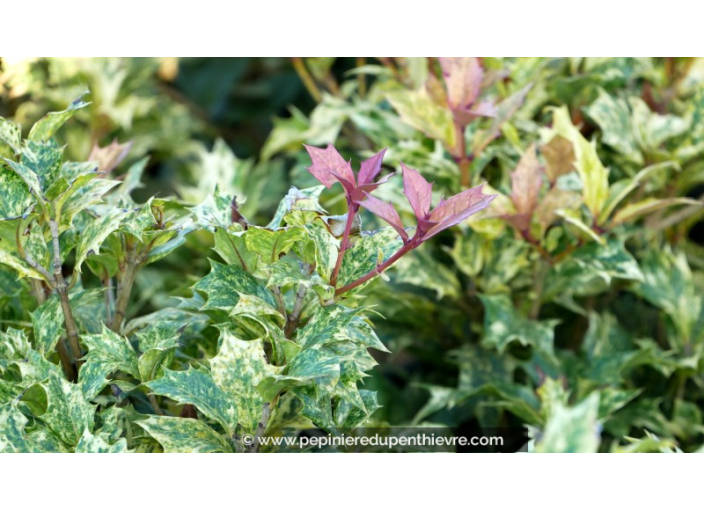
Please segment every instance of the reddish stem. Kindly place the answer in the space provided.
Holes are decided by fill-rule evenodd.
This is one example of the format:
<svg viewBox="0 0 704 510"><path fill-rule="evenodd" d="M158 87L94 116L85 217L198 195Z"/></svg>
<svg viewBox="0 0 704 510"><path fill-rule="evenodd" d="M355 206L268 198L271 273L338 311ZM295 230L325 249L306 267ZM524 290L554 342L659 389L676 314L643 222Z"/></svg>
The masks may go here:
<svg viewBox="0 0 704 510"><path fill-rule="evenodd" d="M335 290L335 296L338 296L348 291L365 283L372 278L379 275L403 256L422 243L419 238L421 236L417 236L402 246L399 251L365 275L354 281Z"/></svg>
<svg viewBox="0 0 704 510"><path fill-rule="evenodd" d="M336 285L344 256L345 251L349 248L349 239L354 220L360 206L348 200L348 210L347 217L340 248L338 254L337 260L330 279L330 285L334 287Z"/></svg>

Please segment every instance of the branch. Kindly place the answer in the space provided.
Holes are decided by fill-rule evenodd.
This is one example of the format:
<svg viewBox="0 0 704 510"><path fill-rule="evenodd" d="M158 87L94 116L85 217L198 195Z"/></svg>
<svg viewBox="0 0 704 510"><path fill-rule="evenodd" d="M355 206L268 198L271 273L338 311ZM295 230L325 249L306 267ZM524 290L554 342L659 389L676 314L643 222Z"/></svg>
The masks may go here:
<svg viewBox="0 0 704 510"><path fill-rule="evenodd" d="M59 296L64 317L64 321L68 337L70 349L75 361L77 371L82 364L81 359L82 355L79 340L79 336L78 331L72 311L68 293L68 287L62 273L62 265L60 248L58 220L50 220L49 224L52 238L54 255L54 276L55 288Z"/></svg>
<svg viewBox="0 0 704 510"><path fill-rule="evenodd" d="M308 92L316 102L320 103L322 100L322 96L312 76L307 69L301 57L292 57L292 64Z"/></svg>
<svg viewBox="0 0 704 510"><path fill-rule="evenodd" d="M336 286L337 281L343 260L345 252L349 247L349 240L351 231L354 221L354 219L359 209L359 205L348 200L348 208L347 217L342 239L335 266L332 272L330 280L330 285L334 287Z"/></svg>
<svg viewBox="0 0 704 510"><path fill-rule="evenodd" d="M284 329L285 337L290 339L298 325L300 314L302 310L306 294L308 289L306 285L300 284L297 291L293 309L291 313L288 317L287 322Z"/></svg>
<svg viewBox="0 0 704 510"><path fill-rule="evenodd" d="M256 453L260 445L261 439L263 436L269 421L271 414L271 405L268 403L263 404L261 420L259 421L256 432L251 445L248 450L249 453Z"/></svg>
<svg viewBox="0 0 704 510"><path fill-rule="evenodd" d="M379 275L392 265L404 255L420 245L421 240L415 240L415 239L408 242L401 247L400 250L384 262L380 264L373 270L356 280L340 288L336 289L335 296L338 296L347 292L365 283L374 277Z"/></svg>

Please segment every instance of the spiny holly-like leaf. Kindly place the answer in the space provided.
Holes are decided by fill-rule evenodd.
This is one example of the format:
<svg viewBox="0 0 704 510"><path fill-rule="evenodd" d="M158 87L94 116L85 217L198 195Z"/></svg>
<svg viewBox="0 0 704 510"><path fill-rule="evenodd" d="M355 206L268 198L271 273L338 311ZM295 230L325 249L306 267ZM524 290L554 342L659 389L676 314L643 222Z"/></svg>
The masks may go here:
<svg viewBox="0 0 704 510"><path fill-rule="evenodd" d="M484 320L485 334L481 344L495 348L502 354L511 341L518 341L523 345L532 346L542 353L552 356L553 352L554 328L558 321L534 321L524 318L517 312L508 296L504 295L479 295L485 310L485 316Z"/></svg>
<svg viewBox="0 0 704 510"><path fill-rule="evenodd" d="M72 226L74 218L81 212L102 201L104 196L108 192L120 183L119 181L100 179L95 178L91 180L81 187L71 191L63 204L59 228L60 232L63 232Z"/></svg>
<svg viewBox="0 0 704 510"><path fill-rule="evenodd" d="M273 230L281 227L285 217L298 214L305 218L311 219L326 213L319 202L320 195L326 186L318 186L301 190L292 186L280 203L271 222L265 227ZM308 223L307 221L301 224Z"/></svg>
<svg viewBox="0 0 704 510"><path fill-rule="evenodd" d="M106 439L100 435L93 435L90 431L86 429L80 439L75 450L76 453L122 453L127 452L127 442L125 438L120 438L113 444L108 443Z"/></svg>
<svg viewBox="0 0 704 510"><path fill-rule="evenodd" d="M31 347L25 331L9 327L5 332L0 331L0 368L5 368L4 363L13 360L25 358Z"/></svg>
<svg viewBox="0 0 704 510"><path fill-rule="evenodd" d="M54 183L59 174L62 158L63 150L53 139L44 142L27 140L21 151L21 165L29 170L37 176L45 196Z"/></svg>
<svg viewBox="0 0 704 510"><path fill-rule="evenodd" d="M262 340L241 340L228 331L222 330L220 337L220 349L217 356L210 360L212 379L235 403L239 425L248 433L254 433L261 417L264 401L256 388L259 383L272 372L272 367L266 361Z"/></svg>
<svg viewBox="0 0 704 510"><path fill-rule="evenodd" d="M337 305L321 307L313 316L305 326L300 330L296 339L297 343L305 349L321 344L347 340L360 340L364 346L372 347L381 351L389 352L372 331L365 327L365 333L370 334L369 338L361 335L355 330L363 322L360 315L365 309L352 309Z"/></svg>
<svg viewBox="0 0 704 510"><path fill-rule="evenodd" d="M65 443L71 445L76 445L86 429L92 430L94 418L95 407L88 403L79 385L68 382L59 374L52 372L46 380L40 384L46 392L48 405L46 412L42 415L42 419L53 432Z"/></svg>
<svg viewBox="0 0 704 510"><path fill-rule="evenodd" d="M0 117L0 142L6 144L11 147L14 152L18 153L20 149L22 136L21 133L21 127L20 125L6 119Z"/></svg>
<svg viewBox="0 0 704 510"><path fill-rule="evenodd" d="M329 281L333 270L335 266L339 250L339 241L320 223L317 222L306 227L310 241L305 245L304 254L299 253L306 262L310 264L315 264L315 268L317 272L325 281Z"/></svg>
<svg viewBox="0 0 704 510"><path fill-rule="evenodd" d="M59 298L57 294L53 294L31 314L33 326L35 347L37 351L47 356L52 353L56 345L56 343L64 332L64 318ZM99 290L93 290L89 291L79 291L71 294L69 298L72 307L75 309L82 300L93 296L100 292Z"/></svg>
<svg viewBox="0 0 704 510"><path fill-rule="evenodd" d="M203 422L195 419L158 416L151 416L146 420L134 422L144 429L151 436L159 442L166 453L232 453L232 447L225 441L223 437Z"/></svg>
<svg viewBox="0 0 704 510"><path fill-rule="evenodd" d="M396 230L392 228L385 228L371 234L362 233L351 248L347 251L341 268L338 280L339 285L343 286L356 280L371 271L386 260L400 249L403 243Z"/></svg>
<svg viewBox="0 0 704 510"><path fill-rule="evenodd" d="M109 174L125 159L131 148L133 142L128 142L123 144L119 144L116 139L110 144L101 148L97 143L94 144L88 157L88 160L97 163L98 167L98 171L102 174Z"/></svg>
<svg viewBox="0 0 704 510"><path fill-rule="evenodd" d="M270 230L266 228L256 227L250 227L243 236L248 250L259 255L264 263L272 263L278 260L281 255L286 253L298 242L307 239L307 231L302 227L291 227L275 230Z"/></svg>
<svg viewBox="0 0 704 510"><path fill-rule="evenodd" d="M597 420L599 405L599 393L592 393L580 403L570 408L558 403L554 407L546 425L543 433L536 445L536 451L554 453L592 453L597 451L600 440L600 435Z"/></svg>
<svg viewBox="0 0 704 510"><path fill-rule="evenodd" d="M34 451L34 446L29 440L25 432L25 428L29 420L17 409L16 405L10 404L0 405L0 453L29 453Z"/></svg>
<svg viewBox="0 0 704 510"><path fill-rule="evenodd" d="M42 186L38 177L29 167L6 158L3 158L13 171L22 179L36 199L41 201L43 198Z"/></svg>
<svg viewBox="0 0 704 510"><path fill-rule="evenodd" d="M126 338L114 332L103 325L102 333L93 335L84 335L80 338L90 351L85 357L85 363L79 372L79 381L86 398L92 399L110 382L105 378L111 373L119 370L126 372L139 379L138 359L136 353Z"/></svg>
<svg viewBox="0 0 704 510"><path fill-rule="evenodd" d="M27 211L32 202L32 198L26 184L18 174L4 167L0 167L0 187L3 193L2 201L0 201L0 220L13 219L23 216Z"/></svg>
<svg viewBox="0 0 704 510"><path fill-rule="evenodd" d="M241 295L249 295L257 297L272 307L276 308L276 303L272 294L252 276L236 265L224 265L211 261L212 271L194 286L195 290L206 293L208 299L204 309L219 309L231 312L237 304Z"/></svg>
<svg viewBox="0 0 704 510"><path fill-rule="evenodd" d="M66 110L55 112L51 112L34 124L27 138L32 141L46 141L50 139L66 121L75 115L76 111L90 104L82 101L82 97L89 92L86 91L78 98L71 103Z"/></svg>
<svg viewBox="0 0 704 510"><path fill-rule="evenodd" d="M238 420L237 409L231 396L226 393L216 385L210 374L203 371L192 368L186 371L178 372L165 369L163 377L145 384L156 394L166 396L182 404L190 404L194 405L209 418L219 423L225 430L228 437L232 437L236 431Z"/></svg>
<svg viewBox="0 0 704 510"><path fill-rule="evenodd" d="M76 250L76 261L75 266L79 272L83 263L90 255L99 253L100 247L105 239L111 234L119 229L124 219L129 215L129 211L114 208L102 216L94 220L81 234Z"/></svg>

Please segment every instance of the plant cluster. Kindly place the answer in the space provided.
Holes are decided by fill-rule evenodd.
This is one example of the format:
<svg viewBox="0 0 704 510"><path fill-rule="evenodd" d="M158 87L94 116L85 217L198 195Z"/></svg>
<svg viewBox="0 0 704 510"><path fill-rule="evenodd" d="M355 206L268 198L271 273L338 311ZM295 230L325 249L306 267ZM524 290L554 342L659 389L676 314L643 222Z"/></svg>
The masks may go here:
<svg viewBox="0 0 704 510"><path fill-rule="evenodd" d="M197 137L228 136L198 103L197 89L188 89L187 61L49 59L2 66L2 106L14 120L0 119L0 451L259 451L259 438L315 425L335 435L360 426L528 427L537 451L694 451L704 442L702 377L704 336L702 206L704 179L704 62L700 59L383 59L357 59L348 73L339 74L335 59L292 59L292 65L315 104L308 113L292 105L289 116L277 119L257 159L238 160L225 140L215 139L210 150ZM93 104L77 99L61 112L52 110L88 82ZM153 168L171 177L162 185ZM357 173L347 156L362 160Z"/></svg>

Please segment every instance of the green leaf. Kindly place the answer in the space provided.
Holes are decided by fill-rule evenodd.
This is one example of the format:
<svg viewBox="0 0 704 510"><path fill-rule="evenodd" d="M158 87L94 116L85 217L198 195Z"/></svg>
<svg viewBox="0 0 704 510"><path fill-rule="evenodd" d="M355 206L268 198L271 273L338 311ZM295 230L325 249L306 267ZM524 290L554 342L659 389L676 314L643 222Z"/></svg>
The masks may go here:
<svg viewBox="0 0 704 510"><path fill-rule="evenodd" d="M436 104L424 88L415 91L401 90L388 93L386 97L391 104L398 112L404 122L424 133L430 138L443 142L446 147L454 147L456 143L454 126L452 114L449 108Z"/></svg>
<svg viewBox="0 0 704 510"><path fill-rule="evenodd" d="M339 249L339 242L325 227L318 223L314 223L306 227L310 240L306 245L302 258L309 263L315 263L316 271L325 282L329 281L337 260Z"/></svg>
<svg viewBox="0 0 704 510"><path fill-rule="evenodd" d="M212 271L197 283L193 288L198 291L203 292L209 297L203 309L219 309L231 313L240 301L240 295L250 295L258 298L273 308L276 308L276 303L271 293L252 276L236 265L224 265L211 261Z"/></svg>
<svg viewBox="0 0 704 510"><path fill-rule="evenodd" d="M57 294L53 294L31 314L33 326L35 347L37 351L48 357L53 351L58 340L64 332L64 318L59 298ZM69 296L71 306L75 309L82 300L94 296L100 290L93 290L91 291L79 291L74 293Z"/></svg>
<svg viewBox="0 0 704 510"><path fill-rule="evenodd" d="M103 241L112 233L120 228L124 219L129 215L129 211L126 211L114 208L102 216L96 219L82 231L76 250L76 259L75 268L80 273L82 264L86 259L93 254L98 254Z"/></svg>
<svg viewBox="0 0 704 510"><path fill-rule="evenodd" d="M158 416L151 416L146 420L134 422L144 429L161 444L166 453L231 453L232 449L222 436L218 434L204 422L195 419Z"/></svg>
<svg viewBox="0 0 704 510"><path fill-rule="evenodd" d="M43 200L43 193L41 184L38 176L32 169L20 163L15 162L6 158L3 158L4 160L17 175L22 179L36 199L42 202Z"/></svg>
<svg viewBox="0 0 704 510"><path fill-rule="evenodd" d="M580 215L577 211L566 209L559 209L554 212L559 216L562 217L566 222L576 227L580 231L585 234L590 238L600 244L604 244L605 240L601 237L591 228L583 222Z"/></svg>
<svg viewBox="0 0 704 510"><path fill-rule="evenodd" d="M48 405L46 411L41 418L54 433L65 443L71 445L77 444L86 429L92 430L95 407L88 403L79 385L68 382L60 375L56 373L50 373L48 379L38 384L46 391Z"/></svg>
<svg viewBox="0 0 704 510"><path fill-rule="evenodd" d="M0 453L30 453L35 451L25 432L25 428L29 420L19 411L15 405L10 404L0 405Z"/></svg>
<svg viewBox="0 0 704 510"><path fill-rule="evenodd" d="M21 133L21 126L16 123L0 117L0 141L10 146L15 153L19 153L20 149L22 136Z"/></svg>
<svg viewBox="0 0 704 510"><path fill-rule="evenodd" d="M311 220L295 222L297 227L307 224L314 218L326 213L319 202L320 195L326 186L321 185L310 188L300 190L295 187L291 187L287 195L281 201L275 213L273 218L266 228L273 230L280 228L286 216L307 219Z"/></svg>
<svg viewBox="0 0 704 510"><path fill-rule="evenodd" d="M238 418L234 400L214 383L211 374L192 368L183 372L178 372L165 369L163 378L145 383L154 393L166 396L182 404L190 404L194 405L209 418L219 423L224 429L228 437L233 437L237 428Z"/></svg>
<svg viewBox="0 0 704 510"><path fill-rule="evenodd" d="M12 219L20 217L26 214L32 202L32 197L28 190L27 185L17 173L0 166L0 187L3 193L3 199L0 203L0 220Z"/></svg>
<svg viewBox="0 0 704 510"><path fill-rule="evenodd" d="M76 447L75 453L123 453L127 451L127 441L123 438L119 439L113 444L109 444L103 436L99 435L93 435L90 431L86 429L80 439Z"/></svg>
<svg viewBox="0 0 704 510"><path fill-rule="evenodd" d="M272 368L266 361L262 340L242 340L223 329L220 336L220 348L217 356L210 360L212 380L234 401L237 411L236 415L240 425L246 433L255 433L261 417L264 401L256 388L260 381L271 373Z"/></svg>
<svg viewBox="0 0 704 510"><path fill-rule="evenodd" d="M599 89L599 94L597 100L583 110L596 122L601 129L603 143L610 146L634 162L639 164L643 163L643 157L634 135L631 117L631 112L626 100L615 98L606 93L603 89Z"/></svg>
<svg viewBox="0 0 704 510"><path fill-rule="evenodd" d="M34 124L27 138L32 141L46 141L50 139L66 121L75 115L76 111L90 104L82 101L82 97L89 92L87 91L71 103L66 110L55 112L51 112Z"/></svg>
<svg viewBox="0 0 704 510"><path fill-rule="evenodd" d="M44 195L47 195L48 190L53 186L60 172L63 149L53 140L43 142L27 140L21 151L22 156L21 160L22 166L30 171L37 176Z"/></svg>
<svg viewBox="0 0 704 510"><path fill-rule="evenodd" d="M677 342L684 344L704 337L704 331L697 330L696 326L702 313L703 301L693 282L693 276L684 254L674 254L668 249L663 250L651 251L643 259L641 267L645 277L642 282L635 286L636 292L652 304L660 308L669 315L676 327L678 334Z"/></svg>
<svg viewBox="0 0 704 510"><path fill-rule="evenodd" d="M663 199L648 198L635 203L630 204L618 211L614 216L613 223L618 224L633 221L643 215L668 207L676 205L697 205L703 208L704 204L700 201L683 197L675 197Z"/></svg>
<svg viewBox="0 0 704 510"><path fill-rule="evenodd" d="M255 227L250 227L244 234L245 243L248 250L259 255L264 263L271 263L275 262L284 254L288 253L296 243L307 239L307 233L305 229L301 227L291 227L275 230L271 230L267 228Z"/></svg>
<svg viewBox="0 0 704 510"><path fill-rule="evenodd" d="M420 249L400 260L397 264L399 269L396 274L395 280L400 283L405 283L415 285L436 291L436 298L439 300L446 296L453 297L457 297L460 292L460 284L454 272L446 266L433 259L426 250Z"/></svg>
<svg viewBox="0 0 704 510"><path fill-rule="evenodd" d="M403 242L397 232L391 227L386 227L372 234L361 233L351 248L346 251L338 278L338 286L343 286L356 280L374 269L389 258L402 247Z"/></svg>
<svg viewBox="0 0 704 510"><path fill-rule="evenodd" d="M583 198L585 204L592 214L593 219L598 217L608 197L609 190L608 181L608 171L601 162L597 154L595 143L591 143L584 138L576 127L572 124L567 107L553 108L553 127L551 134L561 136L572 142L576 158L575 167L583 183Z"/></svg>
<svg viewBox="0 0 704 510"><path fill-rule="evenodd" d="M507 121L516 113L523 103L528 93L533 85L527 85L502 101L496 108L496 115L490 120L490 125L487 129L480 132L473 140L473 152L477 154L481 153L501 132L502 128Z"/></svg>
<svg viewBox="0 0 704 510"><path fill-rule="evenodd" d="M674 167L678 168L677 162L669 161L651 165L638 172L635 176L620 180L612 185L609 190L609 197L604 208L601 212L598 222L601 226L607 221L618 204L643 182L645 178L658 171Z"/></svg>
<svg viewBox="0 0 704 510"><path fill-rule="evenodd" d="M593 393L574 407L566 407L559 403L555 405L546 425L542 436L537 443L535 451L546 453L592 453L598 451L600 436L597 420L599 408L599 393Z"/></svg>
<svg viewBox="0 0 704 510"><path fill-rule="evenodd" d="M535 321L524 318L516 311L509 297L505 295L479 295L485 310L484 326L485 332L482 345L496 349L502 354L511 341L517 341L526 346L533 346L539 351L553 357L554 328L558 321L553 320L545 321Z"/></svg>
<svg viewBox="0 0 704 510"><path fill-rule="evenodd" d="M128 373L136 378L140 377L137 355L127 339L104 326L104 324L101 333L93 335L82 335L81 339L88 348L88 354L84 357L85 363L79 372L79 381L86 398L93 399L109 382L106 378L110 373L120 370Z"/></svg>

